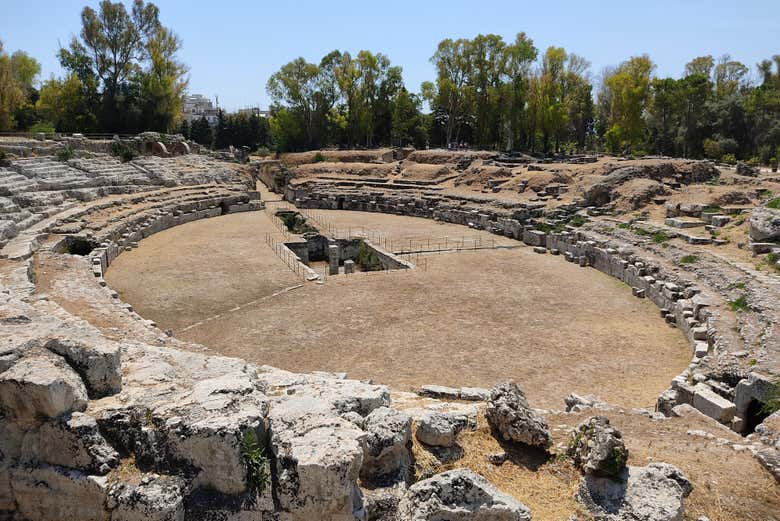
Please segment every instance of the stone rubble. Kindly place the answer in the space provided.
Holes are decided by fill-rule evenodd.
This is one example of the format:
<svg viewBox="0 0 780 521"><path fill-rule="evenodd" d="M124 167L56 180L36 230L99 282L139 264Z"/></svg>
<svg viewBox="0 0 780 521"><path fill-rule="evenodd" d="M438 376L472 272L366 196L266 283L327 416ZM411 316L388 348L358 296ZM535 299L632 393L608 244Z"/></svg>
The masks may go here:
<svg viewBox="0 0 780 521"><path fill-rule="evenodd" d="M544 419L530 407L521 389L513 382L505 382L496 385L491 391L491 395L487 405L486 416L488 423L501 437L505 441L541 448L547 450L552 444L552 439L547 425Z"/></svg>

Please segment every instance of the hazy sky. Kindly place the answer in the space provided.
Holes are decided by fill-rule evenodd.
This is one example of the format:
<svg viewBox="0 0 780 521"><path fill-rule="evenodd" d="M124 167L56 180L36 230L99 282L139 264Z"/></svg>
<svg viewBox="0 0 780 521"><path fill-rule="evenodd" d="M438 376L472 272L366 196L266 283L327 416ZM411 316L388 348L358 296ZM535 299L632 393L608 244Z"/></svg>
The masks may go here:
<svg viewBox="0 0 780 521"><path fill-rule="evenodd" d="M364 49L388 54L393 64L402 65L407 88L417 91L421 82L435 77L429 59L440 39L470 37L480 33L496 33L511 41L517 32L526 31L541 51L552 44L590 59L592 76L597 77L602 69L637 54L648 53L657 65L657 74L678 76L689 59L706 53L718 57L726 52L750 66L752 74L758 61L780 53L780 16L777 9L779 0L679 0L503 1L482 0L435 2L429 0L376 2L362 1L324 1L156 0L164 24L174 29L184 42L180 58L190 66L190 92L219 97L220 105L229 109L258 104L265 108L270 101L264 89L267 78L287 61L302 56L315 63L332 48L354 52ZM98 5L98 0L0 0L0 37L7 51L25 50L41 61L44 77L62 74L55 56L60 43L64 45L80 30L80 9L85 5Z"/></svg>

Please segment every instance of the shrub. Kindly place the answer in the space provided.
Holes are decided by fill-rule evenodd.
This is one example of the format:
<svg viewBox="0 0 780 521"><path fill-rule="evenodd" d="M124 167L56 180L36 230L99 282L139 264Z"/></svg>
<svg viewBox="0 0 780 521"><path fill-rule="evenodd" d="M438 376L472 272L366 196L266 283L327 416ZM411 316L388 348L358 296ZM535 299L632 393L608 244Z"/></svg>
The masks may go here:
<svg viewBox="0 0 780 521"><path fill-rule="evenodd" d="M722 154L719 142L708 138L703 141L704 154L706 158L714 160L721 160Z"/></svg>
<svg viewBox="0 0 780 521"><path fill-rule="evenodd" d="M682 264L692 264L698 262L699 259L698 256L691 254L682 257L679 262Z"/></svg>
<svg viewBox="0 0 780 521"><path fill-rule="evenodd" d="M760 159L756 156L754 156L746 160L747 165L752 167L756 167L760 166Z"/></svg>
<svg viewBox="0 0 780 521"><path fill-rule="evenodd" d="M722 208L718 205L707 205L702 209L702 213L720 213Z"/></svg>
<svg viewBox="0 0 780 521"><path fill-rule="evenodd" d="M663 243L669 240L670 240L670 238L666 233L662 231L658 231L653 234L652 239L654 243L659 244Z"/></svg>
<svg viewBox="0 0 780 521"><path fill-rule="evenodd" d="M735 165L736 163L736 158L734 154L726 154L722 156L721 160L725 163L731 165Z"/></svg>
<svg viewBox="0 0 780 521"><path fill-rule="evenodd" d="M33 133L42 133L51 134L55 133L55 128L53 124L49 122L41 121L31 126L28 130L28 132Z"/></svg>
<svg viewBox="0 0 780 521"><path fill-rule="evenodd" d="M587 220L584 216L580 215L575 215L569 222L570 225L575 227L579 227L583 225L587 222Z"/></svg>
<svg viewBox="0 0 780 521"><path fill-rule="evenodd" d="M780 380L774 382L772 389L762 403L762 412L766 414L770 415L780 410Z"/></svg>
<svg viewBox="0 0 780 521"><path fill-rule="evenodd" d="M247 480L251 488L262 493L267 486L269 477L266 471L268 460L264 453L263 449L258 446L256 436L253 431L249 430L244 434L242 441L242 454L247 471Z"/></svg>
<svg viewBox="0 0 780 521"><path fill-rule="evenodd" d="M315 163L320 162L325 162L326 160L325 156L320 152L317 152L314 157L314 161Z"/></svg>
<svg viewBox="0 0 780 521"><path fill-rule="evenodd" d="M61 150L57 152L57 156L58 160L63 161L68 161L74 157L74 151L69 145L65 145Z"/></svg>
<svg viewBox="0 0 780 521"><path fill-rule="evenodd" d="M358 248L357 257L357 262L364 271L379 271L383 269L383 266L378 256L374 250L368 247L365 243L361 242Z"/></svg>
<svg viewBox="0 0 780 521"><path fill-rule="evenodd" d="M112 144L112 155L120 158L121 162L128 162L135 158L136 154L135 150L127 144L121 141L114 141Z"/></svg>
<svg viewBox="0 0 780 521"><path fill-rule="evenodd" d="M747 301L747 297L745 295L741 295L741 296L734 300L729 302L729 305L732 311L747 311L749 308Z"/></svg>
<svg viewBox="0 0 780 521"><path fill-rule="evenodd" d="M767 208L776 209L780 209L780 196L769 201L766 205Z"/></svg>

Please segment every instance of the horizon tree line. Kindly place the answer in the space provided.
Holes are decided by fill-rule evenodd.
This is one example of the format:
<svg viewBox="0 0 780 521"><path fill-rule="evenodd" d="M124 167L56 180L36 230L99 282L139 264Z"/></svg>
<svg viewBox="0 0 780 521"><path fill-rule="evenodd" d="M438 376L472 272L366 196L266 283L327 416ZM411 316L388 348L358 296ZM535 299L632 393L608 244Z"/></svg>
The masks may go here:
<svg viewBox="0 0 780 521"><path fill-rule="evenodd" d="M416 93L404 85L401 68L384 53L332 51L313 64L300 57L283 66L268 78L265 89L272 100L270 118L221 113L214 128L203 119L184 124L180 113L188 82L188 67L177 57L183 43L173 31L159 23L159 8L151 2L134 0L129 10L120 2L102 1L96 10L86 6L81 13L82 29L57 55L66 75L39 82L40 64L23 50L8 54L0 43L0 131L132 133L148 130L180 132L205 145L219 147L230 145L291 151L324 147L429 146L436 147L459 146L538 154L558 154L600 150L617 154L659 154L730 161L777 162L780 144L780 54L756 64L756 78L751 77L749 66L729 57L699 56L687 63L681 78L657 77L655 64L648 55L635 56L602 71L597 81L592 78L590 61L560 47L551 46L541 52L522 31L510 42L495 34L441 41L430 58L436 78L422 83Z"/></svg>

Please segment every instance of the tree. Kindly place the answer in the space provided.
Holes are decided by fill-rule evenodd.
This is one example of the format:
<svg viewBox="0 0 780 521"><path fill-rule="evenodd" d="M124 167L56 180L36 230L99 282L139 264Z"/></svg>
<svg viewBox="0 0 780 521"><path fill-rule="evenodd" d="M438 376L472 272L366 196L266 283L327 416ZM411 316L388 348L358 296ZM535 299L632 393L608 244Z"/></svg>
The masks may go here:
<svg viewBox="0 0 780 521"><path fill-rule="evenodd" d="M603 89L600 94L605 99L599 104L604 113L600 116L605 120L607 128L604 134L607 147L614 153L619 153L639 147L643 144L646 136L646 129L643 118L643 113L650 94L650 82L652 72L655 66L647 55L633 57L621 64L603 79Z"/></svg>
<svg viewBox="0 0 780 521"><path fill-rule="evenodd" d="M304 130L306 146L314 145L314 132L315 94L318 89L318 85L320 69L317 65L307 62L304 58L300 57L282 66L280 70L270 77L267 83L267 91L273 99L287 104L293 110L288 116L297 116L301 118L301 126Z"/></svg>
<svg viewBox="0 0 780 521"><path fill-rule="evenodd" d="M516 144L527 144L528 125L525 107L528 98L530 69L538 54L532 40L526 37L525 33L518 33L513 44L504 47L504 70L507 80L503 87L503 92L501 98L502 129L504 137L505 149L509 151L513 150Z"/></svg>
<svg viewBox="0 0 780 521"><path fill-rule="evenodd" d="M94 131L97 123L95 115L90 111L86 97L83 84L76 74L72 73L63 80L52 78L43 83L36 106L36 110L43 119L53 124L56 130L62 132L87 132Z"/></svg>
<svg viewBox="0 0 780 521"><path fill-rule="evenodd" d="M188 82L184 77L187 71L186 67L176 59L176 54L182 45L178 37L167 29L160 26L148 40L145 48L149 58L149 68L141 74L141 95L145 129L165 132L172 131L175 127L181 112L183 97Z"/></svg>
<svg viewBox="0 0 780 521"><path fill-rule="evenodd" d="M427 123L421 111L421 99L417 95L409 93L405 88L401 88L397 94L393 102L392 125L392 145L405 146L412 144L417 148L422 148L425 146L428 132Z"/></svg>
<svg viewBox="0 0 780 521"><path fill-rule="evenodd" d="M159 23L159 9L153 3L134 0L129 14L123 3L102 0L97 11L87 6L81 12L82 28L79 37L74 37L67 48L59 49L59 61L65 69L79 77L93 113L97 114L101 130L110 132L136 130L148 124L160 130L167 130L175 119L178 103L175 98L183 93L185 68L173 57L180 46L179 39Z"/></svg>
<svg viewBox="0 0 780 521"><path fill-rule="evenodd" d="M213 131L210 124L205 117L202 117L193 121L191 127L191 139L197 143L208 147L212 146L214 139Z"/></svg>
<svg viewBox="0 0 780 521"><path fill-rule="evenodd" d="M469 57L467 52L468 40L462 39L457 40L445 39L439 43L436 51L431 59L437 71L437 78L435 83L423 84L423 92L430 104L438 107L444 116L445 120L446 135L445 140L448 145L454 141L458 141L468 113L471 100L471 91L467 85L470 69Z"/></svg>
<svg viewBox="0 0 780 521"><path fill-rule="evenodd" d="M685 76L700 75L708 78L711 76L714 63L714 59L710 54L705 56L697 57L686 64L684 74Z"/></svg>

